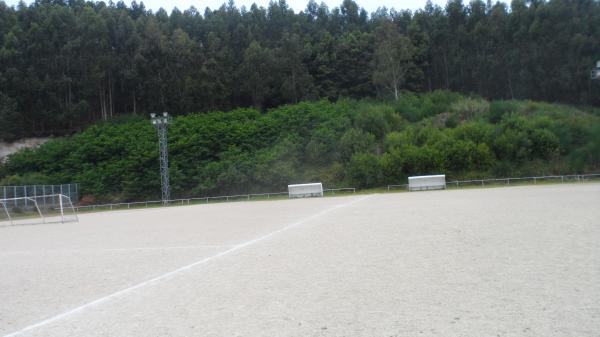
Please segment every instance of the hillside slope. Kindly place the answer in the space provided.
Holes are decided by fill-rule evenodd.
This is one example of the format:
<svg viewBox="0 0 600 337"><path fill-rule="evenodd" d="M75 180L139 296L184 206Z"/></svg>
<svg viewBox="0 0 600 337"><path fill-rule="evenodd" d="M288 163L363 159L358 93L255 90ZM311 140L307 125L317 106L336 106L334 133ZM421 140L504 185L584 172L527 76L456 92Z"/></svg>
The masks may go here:
<svg viewBox="0 0 600 337"><path fill-rule="evenodd" d="M251 109L188 115L175 118L169 132L170 170L174 196L203 195L285 190L287 183L322 181L329 187L347 185L358 187L375 187L390 183L403 183L408 175L442 172L453 178L565 173L600 170L600 117L597 110L584 111L570 106L524 101L489 101L464 97L456 93L437 91L429 94L419 95L404 93L398 102L341 100L335 103L321 101L282 106L264 113ZM6 164L0 167L0 185L77 182L81 185L82 195L91 194L99 200L134 200L156 198L160 192L156 131L145 117L131 116L114 121L96 124L73 136L52 140L34 150L24 150L10 156Z"/></svg>

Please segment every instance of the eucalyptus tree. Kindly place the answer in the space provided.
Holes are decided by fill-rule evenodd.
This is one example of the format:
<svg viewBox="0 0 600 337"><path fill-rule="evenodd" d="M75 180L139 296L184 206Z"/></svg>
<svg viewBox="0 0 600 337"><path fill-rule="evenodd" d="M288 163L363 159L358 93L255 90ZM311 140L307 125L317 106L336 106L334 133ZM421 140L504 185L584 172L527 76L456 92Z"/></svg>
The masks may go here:
<svg viewBox="0 0 600 337"><path fill-rule="evenodd" d="M394 23L386 20L381 23L376 32L376 44L373 62L374 64L373 80L374 84L392 93L395 100L399 99L400 92L406 81L408 70L414 66L413 60L415 49L410 39L399 33L397 28Z"/></svg>

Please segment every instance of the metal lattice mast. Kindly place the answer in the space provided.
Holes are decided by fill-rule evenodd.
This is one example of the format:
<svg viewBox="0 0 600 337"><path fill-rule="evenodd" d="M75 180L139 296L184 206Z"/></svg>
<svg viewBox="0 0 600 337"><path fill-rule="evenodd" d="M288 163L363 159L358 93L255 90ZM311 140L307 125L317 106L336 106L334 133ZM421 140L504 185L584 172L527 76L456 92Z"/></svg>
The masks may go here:
<svg viewBox="0 0 600 337"><path fill-rule="evenodd" d="M162 189L162 198L163 204L166 204L169 199L170 201L170 192L169 175L168 156L167 133L168 133L167 124L162 124L158 129L160 159L161 191Z"/></svg>
<svg viewBox="0 0 600 337"><path fill-rule="evenodd" d="M155 114L151 114L152 123L157 129L159 143L160 163L161 188L162 192L162 201L163 205L167 205L170 198L169 170L168 161L168 126L171 120L171 118L167 112L163 112L162 116L158 116Z"/></svg>

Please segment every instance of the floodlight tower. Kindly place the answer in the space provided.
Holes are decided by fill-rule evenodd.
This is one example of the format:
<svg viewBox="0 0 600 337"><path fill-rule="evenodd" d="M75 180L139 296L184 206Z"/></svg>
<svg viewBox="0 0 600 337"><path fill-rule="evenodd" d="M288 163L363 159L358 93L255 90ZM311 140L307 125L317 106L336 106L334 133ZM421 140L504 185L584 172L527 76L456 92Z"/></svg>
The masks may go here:
<svg viewBox="0 0 600 337"><path fill-rule="evenodd" d="M163 112L162 116L151 112L151 121L157 130L159 142L160 164L161 187L162 191L162 201L163 207L167 205L170 198L169 172L168 165L168 147L167 140L168 126L171 122L171 118L167 112Z"/></svg>

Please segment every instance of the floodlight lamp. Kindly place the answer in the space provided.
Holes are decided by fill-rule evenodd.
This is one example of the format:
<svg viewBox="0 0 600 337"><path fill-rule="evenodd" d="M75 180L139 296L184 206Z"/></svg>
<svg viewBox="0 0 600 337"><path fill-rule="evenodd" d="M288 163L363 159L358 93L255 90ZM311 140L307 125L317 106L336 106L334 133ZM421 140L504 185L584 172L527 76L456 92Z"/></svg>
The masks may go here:
<svg viewBox="0 0 600 337"><path fill-rule="evenodd" d="M157 123L157 122L154 118L152 121L153 126L154 125L158 124Z"/></svg>
<svg viewBox="0 0 600 337"><path fill-rule="evenodd" d="M163 112L163 116L165 117L168 117L168 112Z"/></svg>
<svg viewBox="0 0 600 337"><path fill-rule="evenodd" d="M154 113L149 114L151 115L151 118L155 118L156 116L156 114Z"/></svg>

